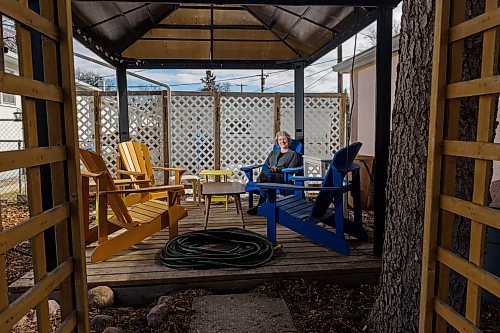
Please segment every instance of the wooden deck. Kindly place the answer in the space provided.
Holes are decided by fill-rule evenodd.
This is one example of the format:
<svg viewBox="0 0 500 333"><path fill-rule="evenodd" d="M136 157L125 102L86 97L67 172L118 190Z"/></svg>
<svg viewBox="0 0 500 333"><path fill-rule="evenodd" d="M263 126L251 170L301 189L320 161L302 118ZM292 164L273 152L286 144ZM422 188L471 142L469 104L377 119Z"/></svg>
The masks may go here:
<svg viewBox="0 0 500 333"><path fill-rule="evenodd" d="M266 265L258 268L246 269L174 270L159 264L158 255L168 239L168 228L146 239L129 250L124 251L104 262L91 265L88 258L93 248L87 248L87 271L89 288L100 285L108 285L116 291L121 290L120 298L122 303L137 303L137 294L144 299L171 289L193 287L208 287L219 289L235 290L249 288L258 283L268 280L280 278L318 278L346 284L368 283L376 281L380 272L381 260L372 256L372 244L351 240L351 256L344 256L309 242L306 238L278 225L278 241L283 247L276 258ZM231 202L226 213L222 205L212 205L208 229L234 226L241 227L241 220L236 213L235 204ZM190 216L180 221L179 230L180 234L190 231L202 230L204 223L203 207L189 202L184 202ZM266 226L264 217L250 216L245 213L246 229L265 235ZM19 293L32 286L32 273L28 273L9 287L11 293Z"/></svg>

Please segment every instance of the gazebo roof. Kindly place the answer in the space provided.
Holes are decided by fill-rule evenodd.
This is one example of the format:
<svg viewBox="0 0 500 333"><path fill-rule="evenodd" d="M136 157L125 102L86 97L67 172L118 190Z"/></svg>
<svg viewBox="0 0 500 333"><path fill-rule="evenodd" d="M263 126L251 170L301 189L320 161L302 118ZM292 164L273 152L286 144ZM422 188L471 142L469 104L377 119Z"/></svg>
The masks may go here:
<svg viewBox="0 0 500 333"><path fill-rule="evenodd" d="M352 0L310 1L308 6L298 5L300 1L275 1L270 5L262 5L262 1L246 1L244 5L220 0L215 5L208 2L197 4L188 1L181 4L161 1L137 2L72 0L74 35L79 41L114 65L130 68L292 68L294 62L300 61L309 64L336 47L355 33L375 20L377 16L377 6L395 6L400 0Z"/></svg>

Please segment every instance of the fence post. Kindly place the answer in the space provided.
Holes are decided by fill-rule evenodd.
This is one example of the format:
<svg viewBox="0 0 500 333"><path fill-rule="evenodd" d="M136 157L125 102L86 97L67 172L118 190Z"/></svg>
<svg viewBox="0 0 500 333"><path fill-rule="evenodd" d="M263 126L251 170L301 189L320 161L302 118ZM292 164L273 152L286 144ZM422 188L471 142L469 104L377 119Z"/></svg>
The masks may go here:
<svg viewBox="0 0 500 333"><path fill-rule="evenodd" d="M101 96L99 91L94 91L93 95L93 99L94 109L93 108L94 116L94 144L95 150L97 154L101 155L101 111L100 113L101 105Z"/></svg>
<svg viewBox="0 0 500 333"><path fill-rule="evenodd" d="M221 117L220 110L220 97L221 97L219 92L214 92L214 134L215 162L215 168L216 170L220 169L221 146L220 143L220 121Z"/></svg>
<svg viewBox="0 0 500 333"><path fill-rule="evenodd" d="M168 93L166 90L162 90L162 96L161 100L163 113L163 125L162 123L163 129L163 163L164 167L170 167L170 160L169 149L170 149L168 140L169 136L169 119L168 115L170 111L169 108L169 104L170 102L168 98Z"/></svg>
<svg viewBox="0 0 500 333"><path fill-rule="evenodd" d="M345 145L346 139L345 135L347 126L351 126L351 124L346 124L346 106L347 108L346 101L346 94L344 93L340 93L341 100L341 104L339 120L340 124L340 143L339 141L340 147L344 147ZM347 141L351 140L347 137ZM348 134L351 131L347 131Z"/></svg>
<svg viewBox="0 0 500 333"><path fill-rule="evenodd" d="M280 108L281 110L281 94L279 93L274 93L274 136L276 136L276 133L280 131L281 127Z"/></svg>

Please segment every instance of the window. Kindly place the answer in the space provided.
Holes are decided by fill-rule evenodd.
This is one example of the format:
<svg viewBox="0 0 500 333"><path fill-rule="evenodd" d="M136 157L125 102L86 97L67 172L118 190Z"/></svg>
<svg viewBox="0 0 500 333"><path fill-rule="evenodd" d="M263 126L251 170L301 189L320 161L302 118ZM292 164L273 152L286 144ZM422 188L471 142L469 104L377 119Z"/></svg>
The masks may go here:
<svg viewBox="0 0 500 333"><path fill-rule="evenodd" d="M2 93L2 103L5 104L15 105L16 103L15 95L6 93Z"/></svg>

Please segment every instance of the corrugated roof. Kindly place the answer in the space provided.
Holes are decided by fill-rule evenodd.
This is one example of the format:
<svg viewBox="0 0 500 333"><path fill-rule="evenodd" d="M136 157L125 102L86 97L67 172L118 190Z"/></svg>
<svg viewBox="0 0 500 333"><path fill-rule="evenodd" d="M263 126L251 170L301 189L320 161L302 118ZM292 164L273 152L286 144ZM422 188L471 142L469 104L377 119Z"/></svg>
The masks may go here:
<svg viewBox="0 0 500 333"><path fill-rule="evenodd" d="M276 1L277 5L232 4L233 1L217 1L224 4L198 4L184 3L102 1L72 0L72 8L75 37L114 65L120 64L128 68L141 67L155 68L170 67L197 67L201 68L216 67L290 67L294 61L312 62L352 35L354 31L372 22L376 17L376 4L397 5L398 0L350 1L345 0L319 1L323 3L370 3L368 7L359 7L332 5L309 6L291 6L287 3L297 4L297 1Z"/></svg>

